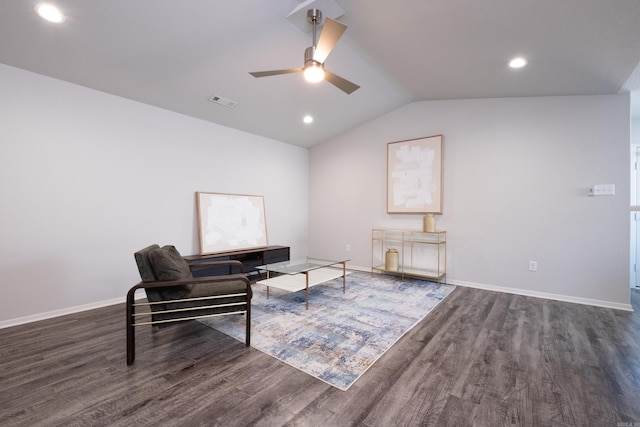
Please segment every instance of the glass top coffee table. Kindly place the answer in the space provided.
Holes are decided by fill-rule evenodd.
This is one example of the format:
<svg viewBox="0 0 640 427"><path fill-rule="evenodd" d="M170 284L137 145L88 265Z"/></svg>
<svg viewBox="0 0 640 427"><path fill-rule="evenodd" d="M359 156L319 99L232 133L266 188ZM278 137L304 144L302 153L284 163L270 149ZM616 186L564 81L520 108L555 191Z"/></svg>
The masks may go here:
<svg viewBox="0 0 640 427"><path fill-rule="evenodd" d="M342 277L343 287L343 294L346 290L346 263L350 260L326 260L314 258L306 258L301 260L294 260L263 265L254 268L258 270L266 273L266 279L256 282L258 284L267 286L267 298L269 298L269 288L272 287L290 292L294 292L305 290L305 298L306 308L308 311L308 296L309 288L336 278Z"/></svg>

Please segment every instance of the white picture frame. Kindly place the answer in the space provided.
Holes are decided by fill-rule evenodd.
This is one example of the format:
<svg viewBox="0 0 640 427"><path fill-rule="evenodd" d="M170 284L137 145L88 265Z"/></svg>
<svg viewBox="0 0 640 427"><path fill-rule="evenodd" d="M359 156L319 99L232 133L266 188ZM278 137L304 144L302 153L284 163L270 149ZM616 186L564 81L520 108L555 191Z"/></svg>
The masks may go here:
<svg viewBox="0 0 640 427"><path fill-rule="evenodd" d="M200 251L202 255L266 247L268 244L264 200L263 196L202 192L196 192L196 198Z"/></svg>

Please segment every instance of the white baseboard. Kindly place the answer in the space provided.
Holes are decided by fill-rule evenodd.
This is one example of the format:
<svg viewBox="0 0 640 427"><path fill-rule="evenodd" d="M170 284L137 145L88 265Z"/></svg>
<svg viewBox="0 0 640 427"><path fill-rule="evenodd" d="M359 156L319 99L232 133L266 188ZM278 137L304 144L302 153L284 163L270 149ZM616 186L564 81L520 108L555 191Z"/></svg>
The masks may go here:
<svg viewBox="0 0 640 427"><path fill-rule="evenodd" d="M540 292L515 288L496 286L464 281L454 280L447 279L446 283L459 286L474 288L492 291L533 297L559 301L581 304L613 309L632 312L634 311L631 304L624 304L607 301L583 298L550 293ZM360 267L349 265L348 268L352 270L371 272L371 268Z"/></svg>
<svg viewBox="0 0 640 427"><path fill-rule="evenodd" d="M347 270L353 270L358 271L371 273L371 268L369 267L363 267L357 266L347 265Z"/></svg>
<svg viewBox="0 0 640 427"><path fill-rule="evenodd" d="M598 300L548 293L505 287L455 280L447 280L447 284L493 291L560 301L601 307L625 311L634 312L633 307L629 304L624 304L607 301ZM52 318L125 302L125 298L113 298L115 299L106 300L88 304L37 314L4 321L0 321L0 329ZM371 273L371 268L349 265L347 269Z"/></svg>
<svg viewBox="0 0 640 427"><path fill-rule="evenodd" d="M106 300L63 309L17 318L4 321L0 321L0 329L16 326L37 321L44 320L56 317L80 312L112 305L125 302L125 298L113 298L115 299ZM123 312L123 319L124 317L124 310Z"/></svg>
<svg viewBox="0 0 640 427"><path fill-rule="evenodd" d="M634 311L631 304L624 304L607 301L583 298L550 293L540 292L514 288L504 287L457 280L447 280L447 283L464 287L468 287L486 290L506 293L533 297L580 304L633 312Z"/></svg>

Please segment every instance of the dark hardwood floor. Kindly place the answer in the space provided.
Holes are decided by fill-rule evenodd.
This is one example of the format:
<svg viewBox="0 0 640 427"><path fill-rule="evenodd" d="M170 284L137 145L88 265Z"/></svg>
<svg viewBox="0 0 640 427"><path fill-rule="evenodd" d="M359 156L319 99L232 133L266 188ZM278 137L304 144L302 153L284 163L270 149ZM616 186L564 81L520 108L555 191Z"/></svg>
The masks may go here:
<svg viewBox="0 0 640 427"><path fill-rule="evenodd" d="M633 313L460 287L368 370L348 391L343 392L197 322L187 322L153 333L143 327L138 330L137 359L132 367L125 366L125 321L123 304L0 330L0 426L281 426L391 426L616 426L640 425L640 291L632 290Z"/></svg>

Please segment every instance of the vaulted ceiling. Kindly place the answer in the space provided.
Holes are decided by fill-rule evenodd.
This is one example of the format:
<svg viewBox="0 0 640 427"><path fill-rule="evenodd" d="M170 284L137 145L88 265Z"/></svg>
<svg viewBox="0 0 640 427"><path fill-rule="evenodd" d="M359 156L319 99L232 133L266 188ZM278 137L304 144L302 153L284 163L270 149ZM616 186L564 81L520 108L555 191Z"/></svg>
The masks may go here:
<svg viewBox="0 0 640 427"><path fill-rule="evenodd" d="M412 101L498 97L611 94L640 90L640 3L634 0L304 0L190 0L182 3L174 0L51 0L65 13L66 21L58 25L44 21L33 12L34 1L0 1L0 63L13 66L176 112L308 148ZM341 11L335 19L349 27L325 62L326 68L362 87L349 96L327 82L308 84L300 73L254 79L248 72L304 66L304 49L312 44L312 35L287 16L298 7ZM208 101L214 94L238 102L232 109ZM515 56L527 57L528 66L515 70L506 65ZM315 122L305 125L301 118L309 113Z"/></svg>

